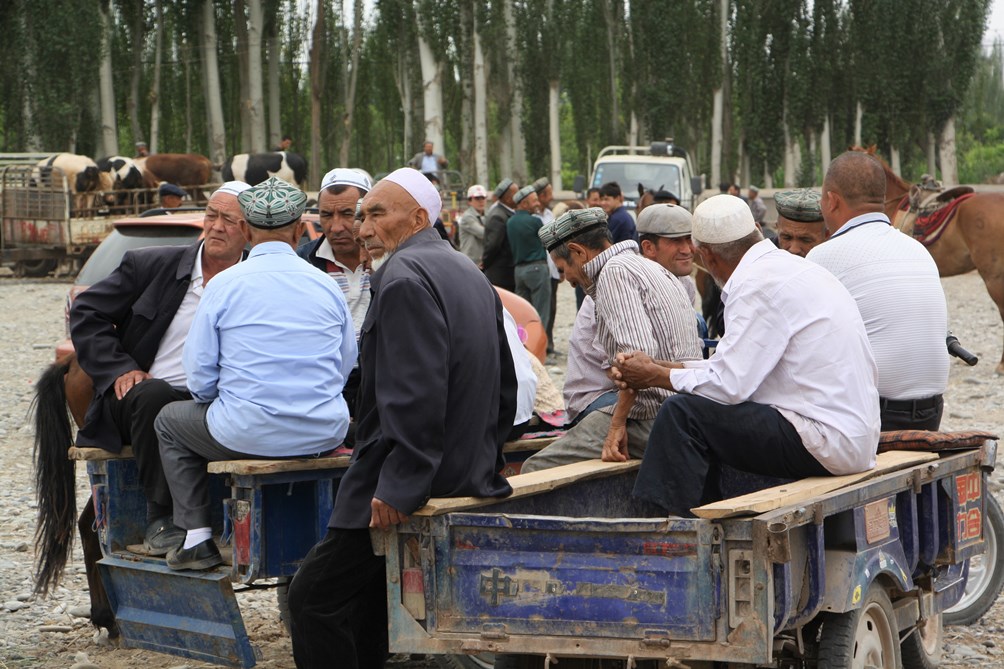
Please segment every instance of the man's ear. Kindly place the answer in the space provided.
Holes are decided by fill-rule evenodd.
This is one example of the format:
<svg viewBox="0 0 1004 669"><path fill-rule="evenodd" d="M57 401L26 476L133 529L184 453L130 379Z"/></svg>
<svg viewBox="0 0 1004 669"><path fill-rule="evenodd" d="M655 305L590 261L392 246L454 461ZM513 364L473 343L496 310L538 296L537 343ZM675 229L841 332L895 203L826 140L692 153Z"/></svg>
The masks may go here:
<svg viewBox="0 0 1004 669"><path fill-rule="evenodd" d="M250 243L252 239L250 227L244 219L239 221L241 234L247 243Z"/></svg>
<svg viewBox="0 0 1004 669"><path fill-rule="evenodd" d="M579 260L580 260L580 264L584 264L588 254L586 248L580 244L575 242L568 242L568 248L571 254Z"/></svg>
<svg viewBox="0 0 1004 669"><path fill-rule="evenodd" d="M655 255L656 249L655 244L650 240L641 240L640 246L640 250L642 255L647 258L650 258Z"/></svg>

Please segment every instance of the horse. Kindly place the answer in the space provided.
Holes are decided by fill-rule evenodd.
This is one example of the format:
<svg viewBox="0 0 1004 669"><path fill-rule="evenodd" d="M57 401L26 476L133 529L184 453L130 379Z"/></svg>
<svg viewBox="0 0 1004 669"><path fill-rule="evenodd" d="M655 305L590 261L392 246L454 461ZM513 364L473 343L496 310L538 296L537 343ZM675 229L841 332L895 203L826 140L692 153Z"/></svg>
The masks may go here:
<svg viewBox="0 0 1004 669"><path fill-rule="evenodd" d="M646 189L642 183L638 183L637 189L639 196L636 205L636 214L640 214L644 208L654 203L654 190Z"/></svg>
<svg viewBox="0 0 1004 669"><path fill-rule="evenodd" d="M953 276L977 270L1004 322L1004 193L976 193L958 205L954 219L939 238L927 247L942 277ZM884 169L886 180L885 212L894 223L897 212L910 190L910 184L895 174L886 162L876 154L874 145L868 148L854 146L850 150L868 153L877 159ZM912 224L903 221L898 229L907 234L912 234ZM1004 374L1004 350L995 371L999 375Z"/></svg>
<svg viewBox="0 0 1004 669"><path fill-rule="evenodd" d="M103 557L95 528L95 512L93 494L77 520L75 493L75 461L68 459L68 449L74 444L70 416L78 428L84 424L84 418L93 394L91 378L80 368L75 354L70 354L49 366L37 381L32 405L35 429L33 456L35 467L35 486L38 505L38 522L35 534L36 561L33 594L44 596L58 585L72 548L75 521L80 535L91 604L91 622L97 627L107 628L110 638L118 637L118 628L96 564Z"/></svg>

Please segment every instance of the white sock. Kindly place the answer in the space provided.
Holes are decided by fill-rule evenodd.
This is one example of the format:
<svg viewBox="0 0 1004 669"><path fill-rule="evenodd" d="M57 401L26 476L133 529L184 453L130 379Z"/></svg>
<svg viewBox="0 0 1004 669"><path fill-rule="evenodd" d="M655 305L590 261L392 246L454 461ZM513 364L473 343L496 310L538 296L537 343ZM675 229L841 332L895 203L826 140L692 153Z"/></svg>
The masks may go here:
<svg viewBox="0 0 1004 669"><path fill-rule="evenodd" d="M186 538L182 549L188 549L193 547L212 537L212 531L210 526L187 531Z"/></svg>

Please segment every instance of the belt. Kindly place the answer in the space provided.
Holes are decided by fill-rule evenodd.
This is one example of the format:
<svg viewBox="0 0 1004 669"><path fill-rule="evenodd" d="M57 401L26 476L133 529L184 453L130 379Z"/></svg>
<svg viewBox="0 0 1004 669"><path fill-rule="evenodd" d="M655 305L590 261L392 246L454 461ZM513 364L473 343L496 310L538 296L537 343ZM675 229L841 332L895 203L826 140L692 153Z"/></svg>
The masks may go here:
<svg viewBox="0 0 1004 669"><path fill-rule="evenodd" d="M934 396L926 398L914 400L891 400L880 397L880 409L883 411L912 412L935 408L942 400L943 395L939 394Z"/></svg>

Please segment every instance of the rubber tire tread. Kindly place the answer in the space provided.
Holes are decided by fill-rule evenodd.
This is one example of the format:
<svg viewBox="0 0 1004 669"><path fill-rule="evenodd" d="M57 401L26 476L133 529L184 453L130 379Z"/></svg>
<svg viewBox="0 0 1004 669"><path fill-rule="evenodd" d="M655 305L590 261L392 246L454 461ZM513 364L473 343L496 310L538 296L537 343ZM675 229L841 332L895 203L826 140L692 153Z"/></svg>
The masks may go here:
<svg viewBox="0 0 1004 669"><path fill-rule="evenodd" d="M819 617L822 625L816 669L846 669L852 666L853 654L855 642L855 631L862 612L870 602L876 601L882 606L892 628L891 632L899 639L895 625L895 617L890 600L884 589L877 583L872 583L857 609L843 613L821 613ZM900 657L895 657L894 667L902 667L902 662ZM900 645L897 643L893 645L893 652L899 654Z"/></svg>
<svg viewBox="0 0 1004 669"><path fill-rule="evenodd" d="M901 642L900 647L903 669L936 669L940 666L943 653L944 629L943 622L939 625L938 642L938 649L936 655L930 655L925 651L924 646L920 638L919 629L913 632Z"/></svg>
<svg viewBox="0 0 1004 669"><path fill-rule="evenodd" d="M997 544L997 559L994 565L987 565L992 568L993 572L987 587L971 605L963 609L951 612L947 611L943 613L943 622L945 626L967 626L975 623L980 620L995 603L1004 585L1004 511L994 495L987 493L986 522L992 526Z"/></svg>
<svg viewBox="0 0 1004 669"><path fill-rule="evenodd" d="M277 580L276 594L279 618L287 637L291 637L291 621L288 597L289 584L292 579L289 577L279 577Z"/></svg>

